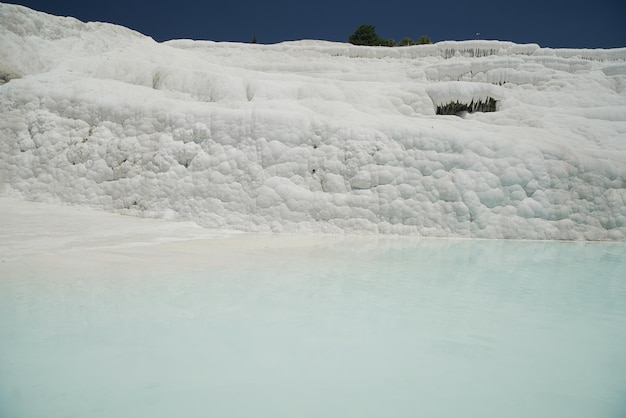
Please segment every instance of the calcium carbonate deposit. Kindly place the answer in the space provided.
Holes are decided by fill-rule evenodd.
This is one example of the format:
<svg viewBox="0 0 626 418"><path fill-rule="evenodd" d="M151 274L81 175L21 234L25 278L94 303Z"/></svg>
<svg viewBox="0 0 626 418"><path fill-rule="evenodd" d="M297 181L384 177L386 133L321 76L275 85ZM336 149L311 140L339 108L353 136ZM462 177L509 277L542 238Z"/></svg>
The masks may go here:
<svg viewBox="0 0 626 418"><path fill-rule="evenodd" d="M607 50L560 50L496 41L445 42L411 47L367 47L319 41L303 41L266 45L177 40L162 43L122 27L48 15L15 5L0 4L0 193L29 199L79 204L132 215L194 221L203 226L254 231L297 232L371 232L453 237L593 240L626 240L626 48Z"/></svg>

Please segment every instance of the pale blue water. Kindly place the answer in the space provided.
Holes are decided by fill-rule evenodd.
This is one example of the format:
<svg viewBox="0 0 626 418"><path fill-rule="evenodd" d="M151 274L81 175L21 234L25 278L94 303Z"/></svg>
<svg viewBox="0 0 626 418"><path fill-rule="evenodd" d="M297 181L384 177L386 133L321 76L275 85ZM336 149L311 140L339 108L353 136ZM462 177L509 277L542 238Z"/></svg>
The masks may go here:
<svg viewBox="0 0 626 418"><path fill-rule="evenodd" d="M343 417L626 417L626 244L331 238L301 243L295 238L259 237L252 246L234 239L222 244L204 242L5 260L0 282L0 417Z"/></svg>

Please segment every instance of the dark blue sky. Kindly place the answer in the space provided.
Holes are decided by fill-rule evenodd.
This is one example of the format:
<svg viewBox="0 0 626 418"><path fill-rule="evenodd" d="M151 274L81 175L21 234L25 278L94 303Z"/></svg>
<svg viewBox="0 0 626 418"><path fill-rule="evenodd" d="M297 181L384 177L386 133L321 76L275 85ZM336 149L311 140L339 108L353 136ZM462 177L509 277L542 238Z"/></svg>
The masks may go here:
<svg viewBox="0 0 626 418"><path fill-rule="evenodd" d="M506 40L522 43L537 43L545 47L594 48L626 47L626 0L530 0L515 2L488 0L409 1L405 0L386 2L323 0L303 2L280 0L199 1L195 0L108 0L104 1L66 0L14 0L11 2L56 15L72 16L84 21L103 21L123 25L150 36L159 41L184 38L223 41L249 42L255 35L260 43L274 43L287 40L316 39L347 42L347 38L360 24L373 24L381 37L394 39L398 42L405 37L416 39L423 35L429 36L433 41L474 39L479 31L480 38Z"/></svg>

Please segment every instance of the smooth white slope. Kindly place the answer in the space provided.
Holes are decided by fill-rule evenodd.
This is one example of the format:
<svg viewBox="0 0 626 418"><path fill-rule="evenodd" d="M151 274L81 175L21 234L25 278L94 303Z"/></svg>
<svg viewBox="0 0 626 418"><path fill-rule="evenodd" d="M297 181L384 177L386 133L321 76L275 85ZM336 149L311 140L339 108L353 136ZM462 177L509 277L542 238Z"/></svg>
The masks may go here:
<svg viewBox="0 0 626 418"><path fill-rule="evenodd" d="M124 28L50 16L17 6L0 4L0 77L10 81L0 86L0 170L5 192L33 199L78 203L134 215L197 221L200 225L256 231L351 231L491 238L625 240L626 231L626 50L555 50L495 41L450 42L405 48L373 48L315 41L262 45L185 41L159 43ZM434 115L437 104L488 98L498 99L498 112L455 117Z"/></svg>
<svg viewBox="0 0 626 418"><path fill-rule="evenodd" d="M243 234L236 231L217 230L204 228L190 222L170 222L158 219L142 219L94 210L78 206L31 202L0 196L0 231L2 231L0 246L0 262L21 260L17 264L24 263L25 259L34 256L63 256L82 251L104 252L114 249L121 251L135 247L153 246L173 242L204 240L235 237ZM1 277L20 277L6 269Z"/></svg>

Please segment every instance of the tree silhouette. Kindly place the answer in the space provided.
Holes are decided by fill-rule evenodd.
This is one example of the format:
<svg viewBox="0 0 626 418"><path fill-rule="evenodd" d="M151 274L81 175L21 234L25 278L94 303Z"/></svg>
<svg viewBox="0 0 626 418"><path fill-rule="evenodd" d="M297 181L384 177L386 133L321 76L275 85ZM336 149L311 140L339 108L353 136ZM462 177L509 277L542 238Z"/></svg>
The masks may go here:
<svg viewBox="0 0 626 418"><path fill-rule="evenodd" d="M383 45L387 45L389 42L379 37L375 30L375 25L360 25L353 34L349 38L349 42L355 45L378 46Z"/></svg>

